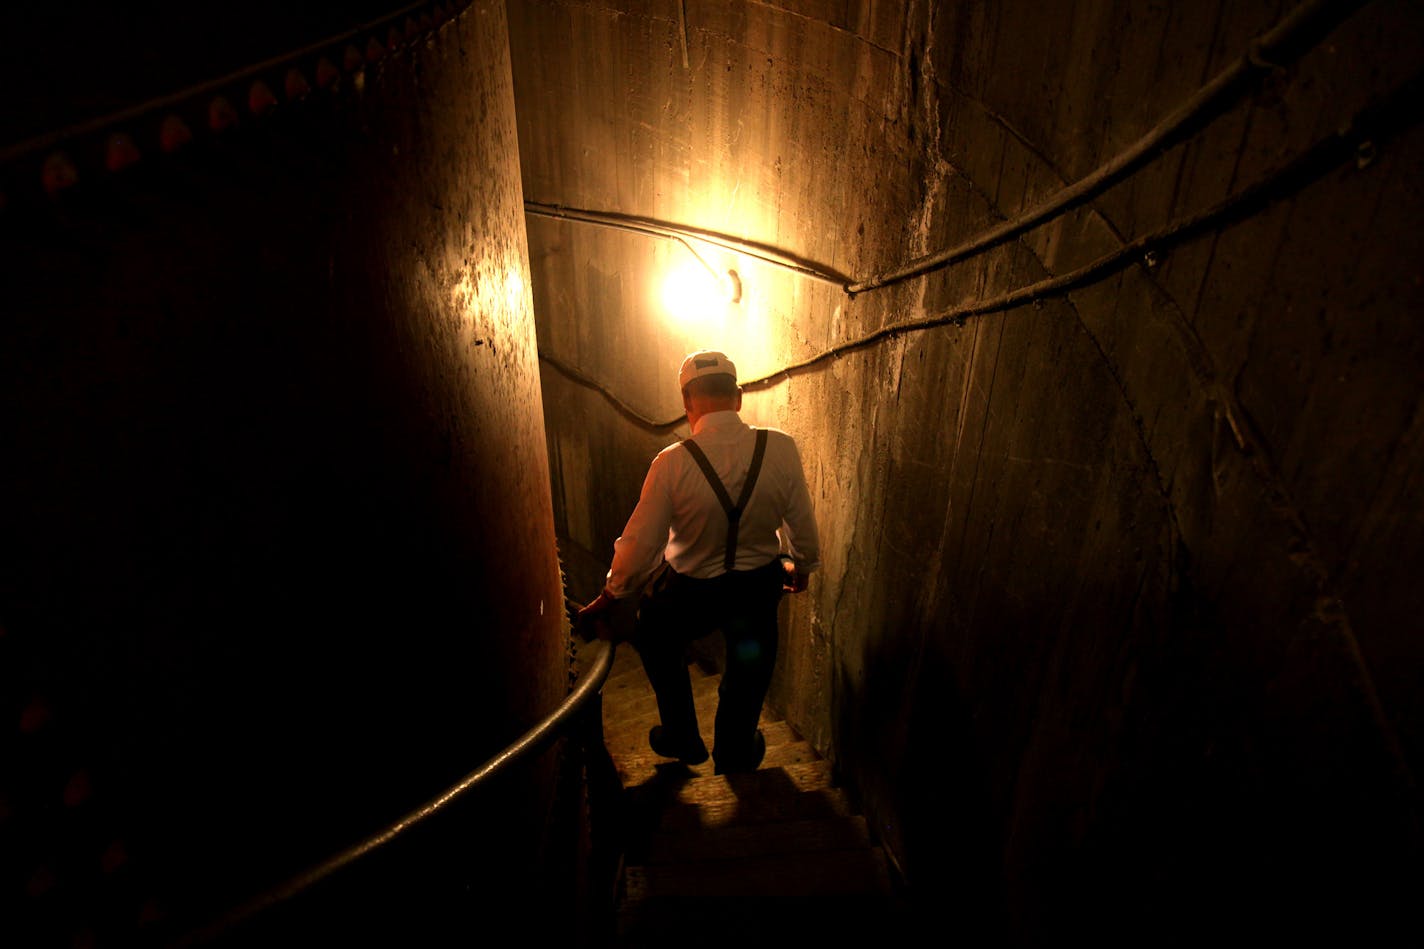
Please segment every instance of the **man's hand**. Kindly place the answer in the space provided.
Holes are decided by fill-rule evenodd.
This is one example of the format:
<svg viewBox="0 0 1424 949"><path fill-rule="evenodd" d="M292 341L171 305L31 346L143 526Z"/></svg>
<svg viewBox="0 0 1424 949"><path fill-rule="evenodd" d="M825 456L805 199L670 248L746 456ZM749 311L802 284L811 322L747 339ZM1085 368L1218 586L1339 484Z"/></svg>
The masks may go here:
<svg viewBox="0 0 1424 949"><path fill-rule="evenodd" d="M636 611L636 598L617 599L604 589L597 598L578 612L575 621L575 629L586 641L597 638L619 643L630 638Z"/></svg>
<svg viewBox="0 0 1424 949"><path fill-rule="evenodd" d="M614 600L605 590L594 600L579 610L575 622L575 631L587 641L597 638L608 639L608 613L612 606Z"/></svg>
<svg viewBox="0 0 1424 949"><path fill-rule="evenodd" d="M792 593L800 593L806 591L809 580L809 574L801 570L797 564L790 557L785 556L781 558L785 576L783 580L783 592Z"/></svg>

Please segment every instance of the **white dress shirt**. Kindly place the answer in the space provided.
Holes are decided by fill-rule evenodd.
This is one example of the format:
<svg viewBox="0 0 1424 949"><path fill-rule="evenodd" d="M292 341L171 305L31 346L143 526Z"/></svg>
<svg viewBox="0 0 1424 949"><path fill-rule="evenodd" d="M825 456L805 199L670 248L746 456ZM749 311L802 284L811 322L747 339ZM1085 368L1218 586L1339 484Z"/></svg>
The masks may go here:
<svg viewBox="0 0 1424 949"><path fill-rule="evenodd" d="M665 558L679 574L706 579L723 573L729 519L710 484L689 451L678 442L659 453L650 466L638 504L617 541L605 588L615 598L636 595ZM735 568L738 572L765 566L785 550L805 574L819 567L819 540L799 454L791 435L769 428L760 474L740 519ZM741 420L736 411L711 412L699 419L692 436L734 500L740 497L753 454L755 431Z"/></svg>

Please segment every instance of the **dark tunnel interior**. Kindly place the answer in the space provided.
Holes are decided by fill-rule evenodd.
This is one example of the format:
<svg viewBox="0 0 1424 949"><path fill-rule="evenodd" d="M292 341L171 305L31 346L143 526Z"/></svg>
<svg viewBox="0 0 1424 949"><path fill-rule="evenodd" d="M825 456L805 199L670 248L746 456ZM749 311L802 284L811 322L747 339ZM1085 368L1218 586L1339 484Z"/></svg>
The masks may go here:
<svg viewBox="0 0 1424 949"><path fill-rule="evenodd" d="M1420 267L1424 13L1410 0L961 2L854 0L475 0L198 6L163 1L138 8L20 4L1 12L0 121L0 943L19 946L170 945L192 927L429 799L559 704L571 682L567 597L591 599L653 455L688 431L673 378L687 351L721 348L743 368L746 419L796 435L826 550L809 592L786 605L772 702L851 787L912 895L951 939L969 944L1274 942L1374 944L1412 921L1422 880L1419 773L1424 756L1424 274ZM559 896L544 868L559 762L548 754L483 802L365 868L313 910L323 936L434 945L502 913L554 931Z"/></svg>

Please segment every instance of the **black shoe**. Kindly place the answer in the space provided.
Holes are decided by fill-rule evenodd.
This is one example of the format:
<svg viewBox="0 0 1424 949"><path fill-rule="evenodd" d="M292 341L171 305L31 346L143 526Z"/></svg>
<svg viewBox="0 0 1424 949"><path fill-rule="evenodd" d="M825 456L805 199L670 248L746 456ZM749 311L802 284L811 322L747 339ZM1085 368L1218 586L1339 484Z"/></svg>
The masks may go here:
<svg viewBox="0 0 1424 949"><path fill-rule="evenodd" d="M758 729L754 735L750 755L743 759L735 759L724 761L719 758L714 769L714 775L749 772L757 770L765 755L766 747L763 733Z"/></svg>
<svg viewBox="0 0 1424 949"><path fill-rule="evenodd" d="M649 731L648 741L653 751L662 757L675 758L685 764L693 765L705 762L709 756L705 745L700 736L695 736L691 742L676 742L671 739L660 724Z"/></svg>

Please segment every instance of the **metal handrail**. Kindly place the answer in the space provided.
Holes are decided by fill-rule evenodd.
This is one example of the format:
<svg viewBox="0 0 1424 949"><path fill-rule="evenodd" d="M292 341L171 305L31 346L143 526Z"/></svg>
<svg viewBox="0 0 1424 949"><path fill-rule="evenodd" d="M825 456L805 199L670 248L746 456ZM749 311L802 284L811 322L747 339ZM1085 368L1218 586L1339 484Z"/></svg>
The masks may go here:
<svg viewBox="0 0 1424 949"><path fill-rule="evenodd" d="M589 660L569 694L558 707L507 747L438 795L372 835L266 891L179 940L178 946L202 945L265 911L285 902L350 864L388 844L397 837L475 791L518 763L539 753L567 730L597 697L612 667L616 646L611 641L595 640L581 647Z"/></svg>

